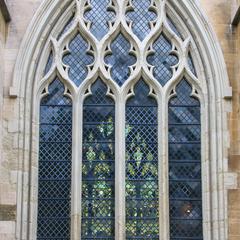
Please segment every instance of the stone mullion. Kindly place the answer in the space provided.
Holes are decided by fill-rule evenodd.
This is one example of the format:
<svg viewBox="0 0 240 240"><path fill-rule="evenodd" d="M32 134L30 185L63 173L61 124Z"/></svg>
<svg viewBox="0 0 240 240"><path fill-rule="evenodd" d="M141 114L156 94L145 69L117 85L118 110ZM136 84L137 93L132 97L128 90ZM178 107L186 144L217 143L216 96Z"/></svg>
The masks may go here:
<svg viewBox="0 0 240 240"><path fill-rule="evenodd" d="M115 127L115 151L116 149L115 156L115 240L121 240L125 239L125 214L126 216L125 209L125 102L121 97L117 100L116 105Z"/></svg>
<svg viewBox="0 0 240 240"><path fill-rule="evenodd" d="M168 178L169 180L168 171L168 165L169 167L168 158L168 101L167 97L164 93L163 95L163 99L159 104L158 114L159 112L159 153L160 157L159 158L159 175L160 173L159 182L159 187L160 197L159 201L160 207L160 239L170 240L170 236L169 231L170 231L169 224L169 189Z"/></svg>
<svg viewBox="0 0 240 240"><path fill-rule="evenodd" d="M82 120L83 99L79 100L81 101L77 100L73 101L73 117L72 140L72 184L71 207L71 240L79 240L81 237L81 200L82 178Z"/></svg>

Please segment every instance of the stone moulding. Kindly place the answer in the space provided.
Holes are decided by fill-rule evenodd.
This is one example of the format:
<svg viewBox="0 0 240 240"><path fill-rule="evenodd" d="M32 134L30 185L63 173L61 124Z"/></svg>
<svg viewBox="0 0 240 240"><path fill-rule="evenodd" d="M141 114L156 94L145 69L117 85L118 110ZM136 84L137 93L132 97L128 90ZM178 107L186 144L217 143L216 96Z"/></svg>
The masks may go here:
<svg viewBox="0 0 240 240"><path fill-rule="evenodd" d="M232 96L232 90L229 83L226 67L220 45L206 17L200 9L198 4L193 0L157 0L165 3L169 14L181 26L185 25L185 27L190 33L195 42L192 48L193 55L196 56L196 64L199 68L200 79L204 81L201 91L204 101L204 106L205 110L202 115L203 128L204 130L203 139L207 139L205 143L203 169L206 173L202 183L208 185L203 193L203 201L207 204L204 208L204 232L205 240L228 240L228 235L227 190L236 186L236 174L228 172L228 161L227 150L229 146L229 141L227 125L227 114L229 102ZM39 94L39 82L35 82L40 79L41 72L38 66L43 63L43 58L47 59L46 49L50 48L50 33L55 34L61 31L62 25L70 15L74 4L77 0L51 0L53 1L45 0L40 6L29 26L23 39L15 65L13 80L12 85L9 90L10 97L16 98L19 104L19 124L20 128L19 137L19 156L18 193L16 236L17 239L35 239L36 226L34 224L36 217L37 188L33 183L37 181L37 152L38 134L36 129L38 124L35 114L38 113L38 102L34 97ZM56 70L50 74L48 81L53 80L54 74L58 76L58 71ZM174 87L179 80L175 80L173 84L169 84L169 90ZM77 239L77 233L72 233L72 239ZM79 221L77 214L75 222ZM163 235L168 237L169 238L167 232Z"/></svg>

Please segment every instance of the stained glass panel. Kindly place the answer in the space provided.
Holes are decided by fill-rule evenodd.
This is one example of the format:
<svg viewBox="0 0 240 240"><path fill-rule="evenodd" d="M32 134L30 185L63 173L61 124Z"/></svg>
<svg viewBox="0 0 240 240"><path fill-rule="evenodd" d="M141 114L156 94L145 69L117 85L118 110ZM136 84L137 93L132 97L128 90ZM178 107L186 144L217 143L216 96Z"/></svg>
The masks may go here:
<svg viewBox="0 0 240 240"><path fill-rule="evenodd" d="M106 64L111 68L111 76L116 83L120 86L122 86L127 79L128 79L130 75L130 71L129 67L133 65L136 61L136 58L129 53L130 49L131 46L129 41L121 34L119 34L116 39L112 42L111 47L111 51L112 51L111 55L106 56L105 59Z"/></svg>
<svg viewBox="0 0 240 240"><path fill-rule="evenodd" d="M186 80L182 80L176 90L177 96L171 99L169 103L169 184L170 206L170 235L171 240L177 239L182 240L188 239L199 240L203 239L202 224L202 198L201 175L201 130L200 109L200 105L199 101L191 96L192 88Z"/></svg>
<svg viewBox="0 0 240 240"><path fill-rule="evenodd" d="M150 26L150 22L153 22L156 18L157 17L155 12L153 12L150 8L151 4L151 0L133 0L131 1L132 5L132 9L126 13L127 19L128 22L132 22L132 29L135 35L142 41L150 31L151 30Z"/></svg>
<svg viewBox="0 0 240 240"><path fill-rule="evenodd" d="M115 13L109 8L110 4L110 0L90 0L91 8L91 9L86 12L85 11L84 18L91 23L90 32L99 40L100 40L108 33L109 29L109 22L113 22L115 18Z"/></svg>
<svg viewBox="0 0 240 240"><path fill-rule="evenodd" d="M94 57L88 53L88 44L86 40L82 37L80 33L78 33L72 40L69 45L69 53L66 54L63 58L63 63L69 67L69 69L68 74L70 79L78 86L84 81L88 74L88 70L87 65L89 65L93 63L94 59Z"/></svg>
<svg viewBox="0 0 240 240"><path fill-rule="evenodd" d="M178 57L172 53L172 45L171 43L164 34L161 34L159 38L153 43L153 47L154 51L147 59L149 64L153 66L154 66L153 74L160 84L164 86L172 77L173 75L173 71L172 67L176 65L178 62Z"/></svg>
<svg viewBox="0 0 240 240"><path fill-rule="evenodd" d="M82 179L82 224L81 239L114 239L114 206L115 168L114 160L115 158L115 126L115 110L114 101L110 98L106 96L107 88L103 82L99 79L92 85L92 95L87 98L84 102L83 111L83 156Z"/></svg>
<svg viewBox="0 0 240 240"><path fill-rule="evenodd" d="M63 84L56 78L49 86L49 95L42 99L40 109L40 133L39 156L39 172L38 176L39 180L38 184L38 213L37 236L37 240L45 239L70 240L70 218L71 192L71 167L72 145L72 109L71 100L63 96L64 90Z"/></svg>
<svg viewBox="0 0 240 240"><path fill-rule="evenodd" d="M131 98L127 101L126 112L126 193L126 239L159 239L159 215L158 182L158 143L157 104L155 100L148 96L150 90L143 80L140 80L135 87L135 96Z"/></svg>

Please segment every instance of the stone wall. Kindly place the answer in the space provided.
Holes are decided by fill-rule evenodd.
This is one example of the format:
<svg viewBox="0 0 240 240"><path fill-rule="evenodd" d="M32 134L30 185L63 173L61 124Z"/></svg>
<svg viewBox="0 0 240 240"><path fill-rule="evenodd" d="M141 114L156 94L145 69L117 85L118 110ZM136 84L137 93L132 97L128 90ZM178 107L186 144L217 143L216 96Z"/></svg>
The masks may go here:
<svg viewBox="0 0 240 240"><path fill-rule="evenodd" d="M18 158L18 132L17 111L18 107L16 99L9 98L9 90L12 80L14 66L21 41L28 26L33 16L41 1L42 0L8 0L7 2L12 19L10 23L6 24L1 14L0 17L0 57L1 61L0 70L0 129L0 189L0 240L11 240L16 239L16 215L17 193L17 180Z"/></svg>
<svg viewBox="0 0 240 240"><path fill-rule="evenodd" d="M201 5L205 12L217 35L223 51L231 85L233 90L232 107L232 112L229 116L230 141L229 158L229 167L230 171L238 172L238 190L229 190L229 240L236 240L240 239L240 165L240 102L240 80L240 24L237 26L231 26L232 15L236 13L237 7L240 1L232 0L201 0Z"/></svg>
<svg viewBox="0 0 240 240"><path fill-rule="evenodd" d="M0 13L0 57L1 61L0 70L0 240L6 240L15 239L15 231L17 191L18 147L18 138L17 105L16 99L11 99L8 94L12 79L14 66L17 54L19 50L20 44L27 27L35 12L42 0L8 0L9 11L12 17L10 24L6 24ZM240 71L240 25L236 27L231 27L232 11L232 7L231 3L235 3L237 0L199 0L200 4L205 12L217 35L223 51L227 67L231 85L233 89L232 112L229 116L230 141L229 158L229 167L231 171L236 171L240 177L240 104L240 91L239 87ZM239 179L239 189L229 191L229 240L236 240L240 239L240 178Z"/></svg>
<svg viewBox="0 0 240 240"><path fill-rule="evenodd" d="M7 186L11 187L7 178L5 178L8 171L4 166L6 162L4 151L4 144L5 140L4 127L5 117L4 106L5 102L4 97L4 84L5 76L4 78L5 66L5 45L7 37L8 26L5 21L2 12L0 12L0 54L1 58L0 73L0 239L13 239L15 230L14 228L15 222L14 224L15 219L16 207L16 200L13 206L12 204L6 199L10 197L9 190Z"/></svg>

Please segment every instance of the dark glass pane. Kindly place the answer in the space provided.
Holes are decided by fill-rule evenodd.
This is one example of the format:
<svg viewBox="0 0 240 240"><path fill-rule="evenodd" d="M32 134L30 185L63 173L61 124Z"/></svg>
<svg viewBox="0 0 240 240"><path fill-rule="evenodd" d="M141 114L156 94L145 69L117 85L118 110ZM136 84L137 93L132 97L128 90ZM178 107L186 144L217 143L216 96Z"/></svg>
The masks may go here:
<svg viewBox="0 0 240 240"><path fill-rule="evenodd" d="M151 30L150 26L150 22L154 21L157 18L156 13L151 10L150 11L151 1L149 0L132 0L132 3L133 9L126 13L127 19L127 21L132 22L132 29L135 35L142 41L147 35L150 31Z"/></svg>
<svg viewBox="0 0 240 240"><path fill-rule="evenodd" d="M52 66L53 62L53 55L52 51L50 51L47 63L44 70L44 72L45 76L50 70Z"/></svg>
<svg viewBox="0 0 240 240"><path fill-rule="evenodd" d="M73 14L66 24L60 33L57 38L58 41L64 34L65 33L70 29L73 24L74 20L74 16Z"/></svg>
<svg viewBox="0 0 240 240"><path fill-rule="evenodd" d="M82 175L82 214L81 239L114 239L114 222L114 199L115 177L115 163L114 165L115 155L114 150L115 146L114 142L115 130L115 108L114 101L106 95L107 91L106 85L99 79L92 85L92 95L87 98L84 102L83 109L83 160Z"/></svg>
<svg viewBox="0 0 240 240"><path fill-rule="evenodd" d="M72 111L71 100L63 96L64 90L63 84L57 79L49 85L49 95L42 99L40 109L40 134L39 157L39 171L38 176L39 180L38 193L38 216L37 239L61 239L70 240L70 221L71 189L71 177L72 139Z"/></svg>
<svg viewBox="0 0 240 240"><path fill-rule="evenodd" d="M119 34L116 39L112 42L111 47L111 51L112 51L111 55L106 56L105 59L106 64L110 67L111 67L111 76L116 83L120 86L122 86L127 79L128 79L130 75L130 71L129 67L133 65L136 61L135 57L129 54L130 48L131 46L129 41L121 34Z"/></svg>
<svg viewBox="0 0 240 240"><path fill-rule="evenodd" d="M169 103L169 185L170 207L170 232L171 240L179 239L191 239L196 240L203 239L202 220L202 198L201 175L201 134L200 105L199 101L191 96L192 88L184 78L176 87L177 96L171 99Z"/></svg>
<svg viewBox="0 0 240 240"><path fill-rule="evenodd" d="M87 65L89 65L93 63L94 59L88 52L88 44L82 36L81 36L79 32L72 40L69 45L69 53L64 56L63 59L63 63L69 67L69 72L68 70L69 78L78 86L84 81L88 74L88 70Z"/></svg>
<svg viewBox="0 0 240 240"><path fill-rule="evenodd" d="M109 29L109 24L107 23L114 21L115 17L115 13L109 8L110 1L108 0L90 0L91 8L91 9L86 12L85 11L84 18L91 23L90 32L99 40L100 40L108 33Z"/></svg>
<svg viewBox="0 0 240 240"><path fill-rule="evenodd" d="M189 52L188 59L188 65L189 67L191 72L197 77L196 69L195 68L191 54Z"/></svg>
<svg viewBox="0 0 240 240"><path fill-rule="evenodd" d="M171 43L164 34L161 34L160 36L153 44L154 53L149 56L148 56L147 60L150 65L154 66L153 74L154 76L158 81L161 85L165 85L172 77L173 75L173 71L171 67L172 67L178 63L178 57L173 54L172 53L172 45Z"/></svg>
<svg viewBox="0 0 240 240"><path fill-rule="evenodd" d="M158 143L157 104L155 100L148 96L150 90L143 80L140 80L135 87L135 96L131 98L127 101L126 112L126 239L159 239L159 214L158 183Z"/></svg>
<svg viewBox="0 0 240 240"><path fill-rule="evenodd" d="M168 16L167 17L167 21L170 27L174 32L177 36L183 40L183 38L177 27L173 22L171 18Z"/></svg>

